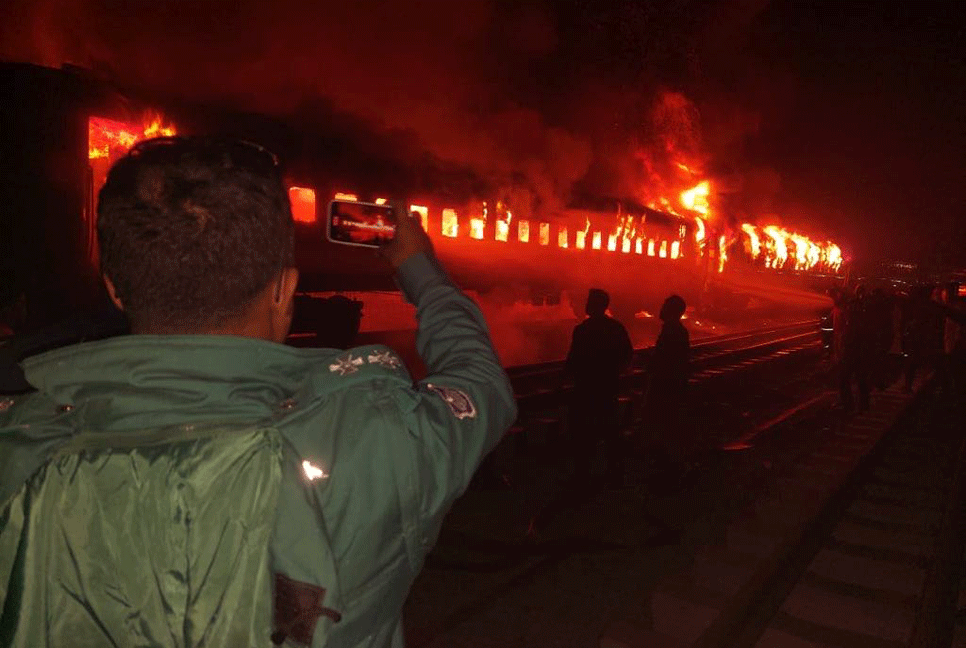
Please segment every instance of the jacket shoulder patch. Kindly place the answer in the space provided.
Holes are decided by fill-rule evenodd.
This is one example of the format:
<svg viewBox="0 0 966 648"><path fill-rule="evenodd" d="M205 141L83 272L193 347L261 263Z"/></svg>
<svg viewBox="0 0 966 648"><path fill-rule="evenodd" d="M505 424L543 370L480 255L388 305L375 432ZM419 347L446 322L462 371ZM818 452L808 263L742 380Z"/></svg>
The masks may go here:
<svg viewBox="0 0 966 648"><path fill-rule="evenodd" d="M475 418L478 413L470 396L461 390L439 386L431 384L426 384L427 388L442 398L457 419Z"/></svg>

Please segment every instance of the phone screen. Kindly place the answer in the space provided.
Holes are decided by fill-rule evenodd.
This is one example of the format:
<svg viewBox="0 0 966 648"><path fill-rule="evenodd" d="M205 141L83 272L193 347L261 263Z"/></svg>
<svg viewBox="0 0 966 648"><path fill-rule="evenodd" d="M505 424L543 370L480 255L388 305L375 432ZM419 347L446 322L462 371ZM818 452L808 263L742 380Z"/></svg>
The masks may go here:
<svg viewBox="0 0 966 648"><path fill-rule="evenodd" d="M393 207L386 205L379 205L349 201L334 200L330 204L327 231L329 240L336 243L373 247L378 247L392 240L396 229Z"/></svg>

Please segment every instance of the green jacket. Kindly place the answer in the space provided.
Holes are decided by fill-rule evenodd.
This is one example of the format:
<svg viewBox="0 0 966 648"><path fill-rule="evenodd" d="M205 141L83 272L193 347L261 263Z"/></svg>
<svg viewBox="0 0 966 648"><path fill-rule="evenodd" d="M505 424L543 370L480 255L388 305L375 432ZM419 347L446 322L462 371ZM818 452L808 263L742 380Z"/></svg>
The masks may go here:
<svg viewBox="0 0 966 648"><path fill-rule="evenodd" d="M419 254L405 262L397 277L406 297L417 306L417 345L429 375L415 385L394 352L378 345L344 351L297 349L255 339L226 336L128 336L72 346L29 359L23 366L37 393L0 400L0 646L244 646L249 645L402 646L401 608L451 503L464 491L478 464L516 417L510 384L498 361L478 307L450 283L432 259Z"/></svg>

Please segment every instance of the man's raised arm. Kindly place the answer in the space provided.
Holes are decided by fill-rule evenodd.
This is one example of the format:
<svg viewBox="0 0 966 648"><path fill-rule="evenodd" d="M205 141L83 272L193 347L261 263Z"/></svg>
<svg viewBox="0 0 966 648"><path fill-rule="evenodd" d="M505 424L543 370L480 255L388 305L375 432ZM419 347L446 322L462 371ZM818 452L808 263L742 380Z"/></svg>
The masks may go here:
<svg viewBox="0 0 966 648"><path fill-rule="evenodd" d="M445 511L454 498L463 492L484 455L494 446L516 418L517 409L508 377L500 364L479 308L450 281L434 256L428 237L415 219L400 219L395 240L386 250L386 255L397 271L397 280L405 296L417 309L417 348L428 370L428 376L417 384L418 396L411 427L421 443L423 515L433 517Z"/></svg>

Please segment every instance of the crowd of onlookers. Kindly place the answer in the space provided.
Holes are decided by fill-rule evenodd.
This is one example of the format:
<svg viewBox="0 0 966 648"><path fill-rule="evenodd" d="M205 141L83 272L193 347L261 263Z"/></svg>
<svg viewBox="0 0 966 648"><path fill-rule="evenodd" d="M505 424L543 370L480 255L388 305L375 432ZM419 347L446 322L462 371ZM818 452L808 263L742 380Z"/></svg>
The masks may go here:
<svg viewBox="0 0 966 648"><path fill-rule="evenodd" d="M924 370L935 371L943 391L949 394L962 394L966 377L966 302L959 294L959 284L952 283L945 285L917 285L905 292L876 288L868 291L864 286L832 290L832 357L836 368L840 393L840 406L847 411L856 407L854 389L858 390L858 406L860 410L868 409L870 388L882 389L900 373L903 377L903 386L906 391L913 388L917 374Z"/></svg>

